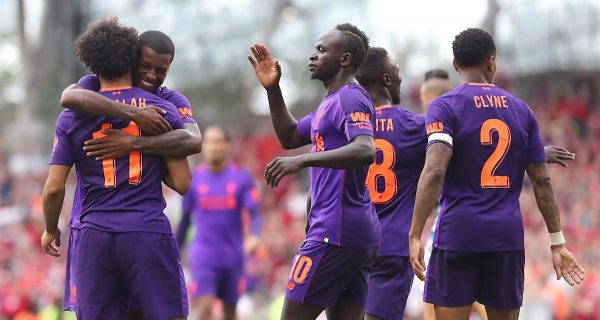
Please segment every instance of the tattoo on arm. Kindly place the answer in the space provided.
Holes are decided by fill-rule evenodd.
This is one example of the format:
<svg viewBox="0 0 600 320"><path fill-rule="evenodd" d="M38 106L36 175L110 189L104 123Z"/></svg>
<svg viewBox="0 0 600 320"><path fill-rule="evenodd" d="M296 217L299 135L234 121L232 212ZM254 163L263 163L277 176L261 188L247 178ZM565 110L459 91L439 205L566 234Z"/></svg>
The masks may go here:
<svg viewBox="0 0 600 320"><path fill-rule="evenodd" d="M561 225L558 204L548 172L546 162L530 164L527 167L527 173L531 181L538 207L543 217L549 232L552 233L561 231Z"/></svg>

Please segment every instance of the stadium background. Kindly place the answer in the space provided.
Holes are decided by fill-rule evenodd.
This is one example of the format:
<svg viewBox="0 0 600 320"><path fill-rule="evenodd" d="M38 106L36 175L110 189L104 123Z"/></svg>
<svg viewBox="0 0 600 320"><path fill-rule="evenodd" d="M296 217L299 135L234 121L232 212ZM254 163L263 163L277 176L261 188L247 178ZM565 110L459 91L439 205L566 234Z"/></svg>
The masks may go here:
<svg viewBox="0 0 600 320"><path fill-rule="evenodd" d="M537 114L545 144L566 147L578 155L567 169L552 164L551 171L569 247L581 261L587 272L584 284L575 288L554 280L547 233L529 185L525 183L521 203L526 229L526 287L521 319L600 319L600 197L593 191L600 189L600 61L600 0L533 0L445 1L423 0L412 3L406 1L230 0L225 1L193 0L150 1L130 0L0 0L0 319L72 319L60 311L64 280L64 258L56 259L43 254L38 243L42 228L41 190L46 176L54 122L60 110L58 100L62 89L87 72L74 56L72 42L90 21L105 16L118 16L124 24L136 27L140 31L158 29L170 35L175 42L176 54L166 84L186 94L192 103L195 117L202 127L215 122L225 125L235 133L233 160L253 172L262 190L264 221L261 249L248 262L247 294L239 304L240 319L278 319L278 308L288 273L291 257L304 237L305 201L309 178L306 170L294 177L285 178L277 189L268 189L260 179L266 163L282 154L270 124L264 91L259 86L245 57L252 42L259 41L270 45L283 67L282 85L288 104L297 116L309 112L324 94L320 83L308 80L307 59L319 34L342 22L351 22L364 29L374 45L386 47L399 61L403 78L402 97L404 106L419 111L418 90L424 72L432 68L451 69L451 43L453 36L466 27L482 26L495 35L498 51L499 71L496 83L525 99ZM66 251L67 225L75 179L71 179L61 221L63 240L62 253ZM180 197L166 190L169 216L174 225L178 221ZM420 319L418 298L417 294L407 308L407 319Z"/></svg>

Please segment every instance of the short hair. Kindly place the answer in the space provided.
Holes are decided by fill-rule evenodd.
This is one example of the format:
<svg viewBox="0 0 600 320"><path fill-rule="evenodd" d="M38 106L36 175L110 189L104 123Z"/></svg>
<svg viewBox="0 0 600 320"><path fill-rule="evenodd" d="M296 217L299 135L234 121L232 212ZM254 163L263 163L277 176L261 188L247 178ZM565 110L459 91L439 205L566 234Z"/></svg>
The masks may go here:
<svg viewBox="0 0 600 320"><path fill-rule="evenodd" d="M468 28L457 35L452 44L453 52L456 63L461 67L473 67L482 65L489 56L495 54L496 48L492 35L486 31L478 28Z"/></svg>
<svg viewBox="0 0 600 320"><path fill-rule="evenodd" d="M347 23L336 25L335 29L342 32L342 36L344 44L343 50L351 54L352 56L352 60L350 66L353 70L357 70L361 65L366 54L369 48L369 39L364 32L354 25Z"/></svg>
<svg viewBox="0 0 600 320"><path fill-rule="evenodd" d="M381 76L387 72L386 67L386 60L388 56L388 52L384 48L378 47L371 47L367 52L363 62L357 72L355 76L359 82L362 86L376 84L381 80Z"/></svg>
<svg viewBox="0 0 600 320"><path fill-rule="evenodd" d="M91 23L85 33L78 37L75 43L76 53L80 61L85 64L89 70L100 77L108 79L113 79L122 76L128 72L137 60L137 53L138 33L136 29L131 27L126 27L120 24L118 18L113 17L109 18L104 18L95 22Z"/></svg>
<svg viewBox="0 0 600 320"><path fill-rule="evenodd" d="M143 46L147 46L155 51L160 54L170 54L172 57L171 61L173 60L175 52L175 47L173 42L169 36L164 33L160 31L153 30L149 30L144 32L139 35L139 44L140 48Z"/></svg>
<svg viewBox="0 0 600 320"><path fill-rule="evenodd" d="M425 75L424 81L427 81L431 79L441 79L448 80L449 78L449 74L446 70L440 69L433 69L431 70L426 72Z"/></svg>
<svg viewBox="0 0 600 320"><path fill-rule="evenodd" d="M230 131L225 127L217 124L212 124L207 127L206 127L204 131L205 133L209 130L212 129L216 129L222 132L225 141L229 142L233 139L232 138Z"/></svg>

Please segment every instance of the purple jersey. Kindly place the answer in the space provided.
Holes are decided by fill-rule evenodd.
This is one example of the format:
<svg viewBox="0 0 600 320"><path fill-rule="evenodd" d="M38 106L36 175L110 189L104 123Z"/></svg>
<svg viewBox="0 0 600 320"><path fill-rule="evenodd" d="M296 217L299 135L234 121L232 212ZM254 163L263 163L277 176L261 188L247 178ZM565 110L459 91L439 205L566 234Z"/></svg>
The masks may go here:
<svg viewBox="0 0 600 320"><path fill-rule="evenodd" d="M379 256L389 255L408 256L408 234L412 219L412 213L414 206L418 181L424 164L427 141L424 116L410 112L398 106L389 105L376 108L375 145L377 153L375 162L370 168L367 183L381 226L382 239L379 251Z"/></svg>
<svg viewBox="0 0 600 320"><path fill-rule="evenodd" d="M171 233L169 221L163 212L165 202L162 193L161 181L165 173L164 163L161 157L134 151L126 157L98 161L86 155L83 149L83 143L87 140L103 136L102 130L111 128L121 130L132 135L141 135L140 130L135 123L124 120L80 114L71 110L64 110L57 119L55 143L50 164L71 166L75 163L83 203L80 217L72 217L75 221L79 220L82 227L90 227L106 231L116 232L141 231ZM182 128L180 117L175 107L171 104L138 88L128 87L99 92L106 97L134 106L155 105L167 111L165 118L174 128Z"/></svg>
<svg viewBox="0 0 600 320"><path fill-rule="evenodd" d="M429 106L426 117L426 121L429 145L442 142L453 149L453 154L447 169L441 197L441 210L434 240L434 247L445 250L460 251L503 251L524 249L524 233L519 201L525 171L528 164L547 161L535 116L526 103L503 90L492 85L474 84L464 84L436 99Z"/></svg>
<svg viewBox="0 0 600 320"><path fill-rule="evenodd" d="M181 118L181 123L197 123L192 116L192 110L191 105L185 95L164 86L161 86L155 93L156 96L171 103L176 106ZM83 196L80 187L80 180L78 175L78 180L73 201L73 206L71 214L70 226L73 228L81 228L81 224L79 220L79 217L81 213L81 203ZM87 75L78 80L78 85L86 89L96 91L100 90L100 82L98 77L94 75Z"/></svg>
<svg viewBox="0 0 600 320"><path fill-rule="evenodd" d="M359 248L369 248L379 245L381 238L379 222L369 195L365 182L369 166L364 166L346 170L329 168L311 167L311 206L309 214L309 220L310 228L307 235L307 240L319 241L340 246ZM326 96L314 112L299 121L297 127L300 133L312 140L312 152L320 152L337 149L346 145L355 137L361 135L373 136L373 130L375 114L371 100L364 88L358 84L352 83L341 87L336 91Z"/></svg>
<svg viewBox="0 0 600 320"><path fill-rule="evenodd" d="M239 264L243 258L243 248L242 209L247 209L253 216L253 220L260 218L259 203L259 193L255 187L254 180L248 172L233 164L229 164L222 172L217 173L210 171L206 165L199 166L194 172L190 188L183 200L183 220L189 220L190 214L196 226L195 236L190 248L189 259L194 259L194 264L213 265L226 265ZM260 223L254 223L252 227L252 233L258 235L260 231ZM178 229L178 236L180 243L186 230Z"/></svg>

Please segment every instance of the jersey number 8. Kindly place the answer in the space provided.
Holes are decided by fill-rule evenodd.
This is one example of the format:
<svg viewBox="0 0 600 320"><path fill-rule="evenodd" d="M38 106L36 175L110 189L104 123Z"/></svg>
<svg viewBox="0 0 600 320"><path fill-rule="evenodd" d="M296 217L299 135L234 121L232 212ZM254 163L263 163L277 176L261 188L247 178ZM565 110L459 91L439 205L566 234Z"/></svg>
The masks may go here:
<svg viewBox="0 0 600 320"><path fill-rule="evenodd" d="M369 168L369 170L366 183L370 193L371 201L376 204L383 204L387 203L393 199L397 192L397 177L393 170L396 160L396 154L393 145L389 142L383 139L375 139L375 145L376 151L382 151L382 162L378 164L374 162ZM377 182L379 178L384 178L384 187L380 192L377 187Z"/></svg>

